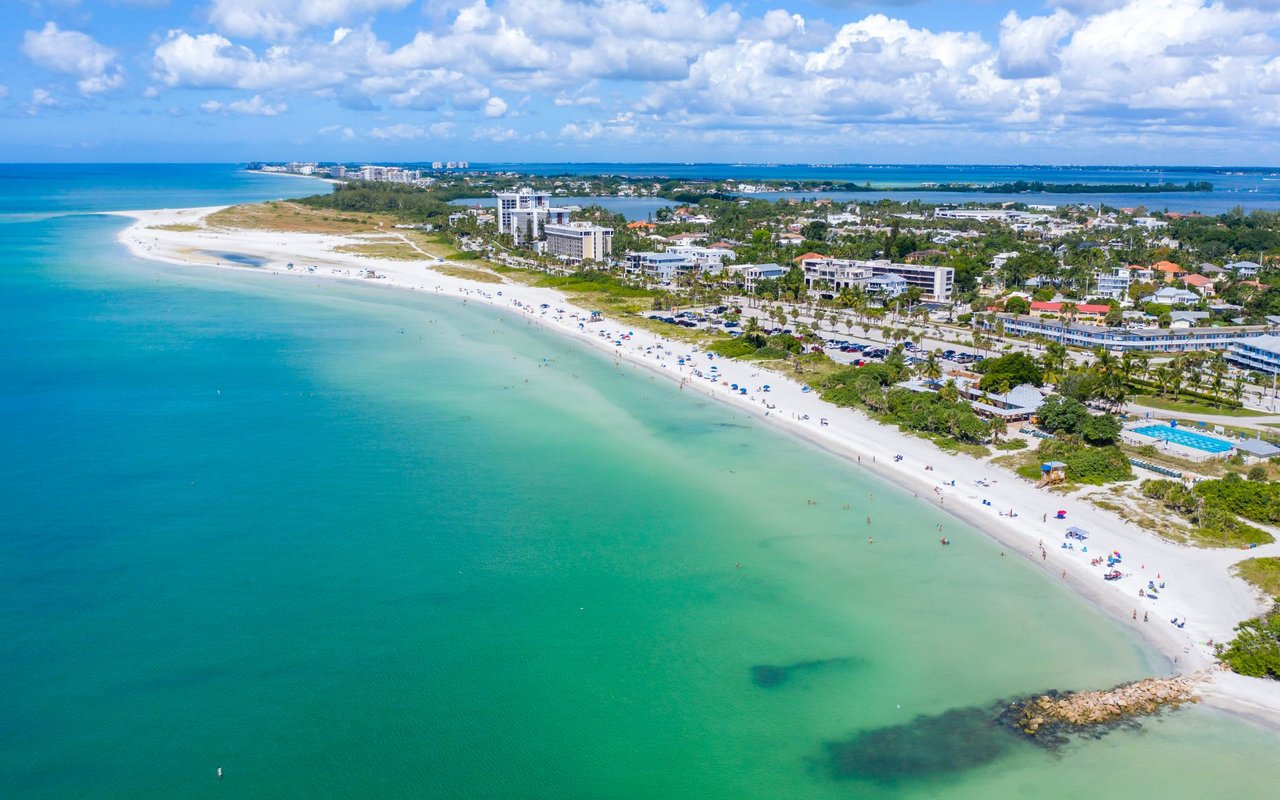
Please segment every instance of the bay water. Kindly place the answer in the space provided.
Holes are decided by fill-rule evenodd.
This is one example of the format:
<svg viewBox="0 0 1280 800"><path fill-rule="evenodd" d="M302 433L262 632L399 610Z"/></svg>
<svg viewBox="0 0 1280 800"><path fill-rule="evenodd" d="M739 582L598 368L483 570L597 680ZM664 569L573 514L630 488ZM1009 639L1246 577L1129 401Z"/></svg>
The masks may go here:
<svg viewBox="0 0 1280 800"><path fill-rule="evenodd" d="M496 310L429 295L291 276L172 267L133 259L113 242L124 219L64 211L92 211L48 187L4 199L0 391L0 797L978 798L1265 795L1280 777L1276 734L1198 707L1053 752L998 738L974 748L963 712L1032 691L1108 686L1168 669L1121 624L1102 616L1032 565L909 494L733 411ZM286 178L246 184L230 166L173 174L161 195L119 173L74 178L126 208L169 202L199 205L288 195ZM900 745L845 770L842 745L878 729ZM955 544L938 547L938 524Z"/></svg>

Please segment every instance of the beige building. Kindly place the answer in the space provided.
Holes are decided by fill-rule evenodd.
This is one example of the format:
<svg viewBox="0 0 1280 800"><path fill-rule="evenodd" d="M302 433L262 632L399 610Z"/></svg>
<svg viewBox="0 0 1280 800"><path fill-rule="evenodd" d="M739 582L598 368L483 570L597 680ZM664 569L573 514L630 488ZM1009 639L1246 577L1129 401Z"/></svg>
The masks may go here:
<svg viewBox="0 0 1280 800"><path fill-rule="evenodd" d="M567 261L576 263L588 260L603 262L611 256L613 230L587 222L568 222L559 224L548 223L544 227L546 238L546 253Z"/></svg>

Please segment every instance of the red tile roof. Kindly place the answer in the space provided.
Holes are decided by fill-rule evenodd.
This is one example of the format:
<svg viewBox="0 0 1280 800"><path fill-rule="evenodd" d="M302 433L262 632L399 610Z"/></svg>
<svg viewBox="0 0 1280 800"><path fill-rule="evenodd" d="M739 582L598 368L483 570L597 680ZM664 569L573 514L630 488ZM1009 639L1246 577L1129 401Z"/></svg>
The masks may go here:
<svg viewBox="0 0 1280 800"><path fill-rule="evenodd" d="M1191 286L1202 287L1212 284L1213 280L1206 276L1198 274L1188 274L1182 278L1183 283Z"/></svg>
<svg viewBox="0 0 1280 800"><path fill-rule="evenodd" d="M1076 313L1083 314L1100 315L1104 315L1110 311L1110 306L1101 304L1078 304L1076 307ZM1055 312L1053 313L1061 312L1065 302L1057 302L1034 301L1030 305L1031 311Z"/></svg>
<svg viewBox="0 0 1280 800"><path fill-rule="evenodd" d="M823 255L815 252L810 252L794 258L794 263L801 263L807 260L814 259L822 259L827 257Z"/></svg>
<svg viewBox="0 0 1280 800"><path fill-rule="evenodd" d="M1152 269L1166 273L1184 273L1187 271L1178 265L1171 262L1162 260L1152 265Z"/></svg>

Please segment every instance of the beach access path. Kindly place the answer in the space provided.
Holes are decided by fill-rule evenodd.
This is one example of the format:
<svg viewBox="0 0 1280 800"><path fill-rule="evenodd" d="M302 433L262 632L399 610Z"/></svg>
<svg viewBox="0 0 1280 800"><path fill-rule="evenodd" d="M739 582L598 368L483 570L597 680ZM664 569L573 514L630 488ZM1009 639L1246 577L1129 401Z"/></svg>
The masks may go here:
<svg viewBox="0 0 1280 800"><path fill-rule="evenodd" d="M969 455L944 453L927 440L907 435L856 410L836 407L792 379L749 362L720 358L615 319L589 322L590 314L554 290L515 283L480 283L433 271L441 262L378 259L334 251L362 240L345 235L214 228L187 229L221 207L116 213L135 220L117 236L135 256L177 265L232 269L266 280L346 280L393 289L434 293L499 308L598 349L615 359L677 382L683 391L711 397L841 457L960 519L999 542L1008 557L1025 558L1134 630L1168 659L1170 672L1190 673L1215 663L1210 641L1228 641L1237 622L1260 613L1267 605L1256 589L1230 574L1231 564L1256 555L1280 554L1280 543L1248 551L1197 548L1167 541L1083 500L1039 489L1014 474ZM1202 691L1204 701L1280 728L1280 682L1251 679L1221 671ZM1115 551L1123 553L1123 580L1104 582L1105 566L1092 566L1089 560ZM1066 529L1073 526L1089 531L1088 551L1062 549ZM1137 594L1150 581L1165 584L1158 601ZM255 267L225 259L228 252L253 257L262 264ZM876 526L873 513L872 535L890 538L889 526ZM963 540L950 530L945 534L959 545ZM912 535L937 537L932 528ZM360 277L373 269L379 278Z"/></svg>

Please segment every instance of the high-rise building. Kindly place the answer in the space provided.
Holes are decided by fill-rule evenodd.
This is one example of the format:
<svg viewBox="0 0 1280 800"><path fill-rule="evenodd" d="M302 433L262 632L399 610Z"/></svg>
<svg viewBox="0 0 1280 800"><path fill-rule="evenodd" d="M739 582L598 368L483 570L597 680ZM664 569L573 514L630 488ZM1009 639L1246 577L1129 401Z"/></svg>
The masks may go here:
<svg viewBox="0 0 1280 800"><path fill-rule="evenodd" d="M516 192L497 192L498 232L510 234L518 245L540 238L543 227L548 224L568 224L570 212L566 209L551 207L549 193L522 187Z"/></svg>

